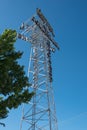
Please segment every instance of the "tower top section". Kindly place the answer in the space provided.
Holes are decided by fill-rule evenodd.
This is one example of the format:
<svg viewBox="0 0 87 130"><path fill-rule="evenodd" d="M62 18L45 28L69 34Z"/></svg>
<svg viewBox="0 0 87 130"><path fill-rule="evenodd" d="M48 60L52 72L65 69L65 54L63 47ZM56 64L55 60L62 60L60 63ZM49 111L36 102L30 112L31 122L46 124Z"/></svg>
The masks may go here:
<svg viewBox="0 0 87 130"><path fill-rule="evenodd" d="M37 8L36 11L36 15L32 16L32 18L28 20L27 21L22 23L20 27L20 33L18 33L18 38L22 39L23 40L27 41L31 43L33 43L34 40L33 37L32 37L35 31L38 30L38 32L36 33L40 34L40 33L45 37L49 40L47 41L50 41L51 45L55 47L59 50L59 46L57 42L54 40L54 35L55 37L53 29L48 21L41 11L41 9Z"/></svg>

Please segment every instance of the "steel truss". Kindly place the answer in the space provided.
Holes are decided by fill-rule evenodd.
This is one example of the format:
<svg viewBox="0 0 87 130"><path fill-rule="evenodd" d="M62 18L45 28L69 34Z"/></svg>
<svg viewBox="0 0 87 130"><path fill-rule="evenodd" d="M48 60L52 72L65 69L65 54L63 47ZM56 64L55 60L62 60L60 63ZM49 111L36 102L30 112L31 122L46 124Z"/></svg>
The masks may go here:
<svg viewBox="0 0 87 130"><path fill-rule="evenodd" d="M52 27L50 25L42 13L40 9L37 9L37 16L34 16L29 20L21 25L20 30L21 28L21 32L19 33L18 34L18 38L22 39L31 43L31 49L29 61L29 66L28 70L29 82L32 84L29 90L29 91L33 91L35 94L32 99L26 107L23 106L23 108L21 124L20 130L58 130L58 127L56 115L55 105L53 93L52 82L52 73L51 56L51 52L54 52L54 47L57 47L59 50L59 47L53 38L54 35ZM23 123L24 121L28 124Z"/></svg>

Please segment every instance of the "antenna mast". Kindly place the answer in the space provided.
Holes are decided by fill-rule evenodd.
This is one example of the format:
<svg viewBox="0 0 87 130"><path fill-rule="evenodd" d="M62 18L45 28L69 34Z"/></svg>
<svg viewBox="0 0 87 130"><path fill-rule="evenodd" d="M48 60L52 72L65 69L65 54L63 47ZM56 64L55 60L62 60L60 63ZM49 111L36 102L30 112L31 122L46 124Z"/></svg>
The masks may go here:
<svg viewBox="0 0 87 130"><path fill-rule="evenodd" d="M52 84L53 79L52 78L52 73L51 56L51 52L55 52L56 47L58 49L59 49L59 45L55 42L54 38L54 34L53 29L45 17L42 13L40 9L37 8L36 11L36 16L34 16L29 20L28 21L23 23L20 28L20 33L18 33L18 38L26 41L31 43L31 51L29 61L29 66L28 70L29 82L30 83L32 84L29 89L29 91L34 91L35 94L29 103L26 107L23 107L22 117L20 130L58 130L58 126L57 122L55 106L53 91Z"/></svg>

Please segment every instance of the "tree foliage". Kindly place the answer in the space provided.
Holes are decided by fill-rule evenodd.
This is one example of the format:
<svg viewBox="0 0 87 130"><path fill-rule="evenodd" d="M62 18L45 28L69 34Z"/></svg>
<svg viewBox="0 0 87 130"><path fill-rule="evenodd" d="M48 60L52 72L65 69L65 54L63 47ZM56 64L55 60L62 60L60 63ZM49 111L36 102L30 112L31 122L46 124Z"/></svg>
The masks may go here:
<svg viewBox="0 0 87 130"><path fill-rule="evenodd" d="M24 71L24 67L19 64L18 61L21 57L23 53L15 50L14 44L16 41L16 35L17 35L15 30L8 29L10 30L5 30L0 36L0 119L6 118L8 114L10 109L15 108L16 108L23 103L27 103L31 98L33 94L33 92L31 93L29 93L29 91L30 90L26 89L26 85L28 89L29 85L30 87L28 80L27 76L26 76Z"/></svg>

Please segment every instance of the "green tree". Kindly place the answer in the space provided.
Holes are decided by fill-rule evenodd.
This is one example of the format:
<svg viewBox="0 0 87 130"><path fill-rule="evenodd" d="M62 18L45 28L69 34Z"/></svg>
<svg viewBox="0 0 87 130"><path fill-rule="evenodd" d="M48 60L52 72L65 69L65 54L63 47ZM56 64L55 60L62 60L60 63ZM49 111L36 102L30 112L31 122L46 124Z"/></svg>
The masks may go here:
<svg viewBox="0 0 87 130"><path fill-rule="evenodd" d="M10 30L5 30L0 36L0 119L6 118L8 116L9 110L13 108L17 108L22 103L26 103L30 100L34 93L32 92L31 94L28 89L28 88L30 85L28 81L28 77L25 74L24 70L24 66L21 66L18 62L18 61L21 57L23 53L15 50L14 44L16 41L16 36L17 34L15 30L8 29ZM4 123L0 123L2 126L3 124Z"/></svg>

